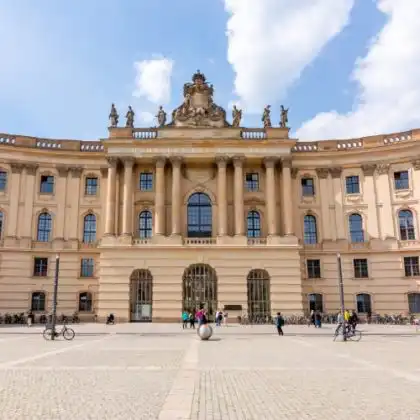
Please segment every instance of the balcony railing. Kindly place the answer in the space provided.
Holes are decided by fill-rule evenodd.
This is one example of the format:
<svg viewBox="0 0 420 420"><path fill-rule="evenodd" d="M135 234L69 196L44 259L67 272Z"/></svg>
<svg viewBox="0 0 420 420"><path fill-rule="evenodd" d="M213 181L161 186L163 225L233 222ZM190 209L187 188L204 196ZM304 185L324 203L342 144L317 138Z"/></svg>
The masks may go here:
<svg viewBox="0 0 420 420"><path fill-rule="evenodd" d="M248 238L247 240L247 244L250 246L265 245L267 244L267 239L265 238Z"/></svg>
<svg viewBox="0 0 420 420"><path fill-rule="evenodd" d="M151 238L134 238L133 241L133 245L150 245L151 243Z"/></svg>
<svg viewBox="0 0 420 420"><path fill-rule="evenodd" d="M420 247L420 241L418 240L413 240L401 241L402 240L398 241L399 248L415 248Z"/></svg>

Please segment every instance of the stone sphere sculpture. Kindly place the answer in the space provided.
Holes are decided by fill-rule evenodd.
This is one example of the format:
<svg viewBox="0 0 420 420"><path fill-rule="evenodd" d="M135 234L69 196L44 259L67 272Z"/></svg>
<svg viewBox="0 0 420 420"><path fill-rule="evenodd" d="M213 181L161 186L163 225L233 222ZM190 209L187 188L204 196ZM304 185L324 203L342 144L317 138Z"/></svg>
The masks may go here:
<svg viewBox="0 0 420 420"><path fill-rule="evenodd" d="M213 333L213 331L212 327L208 324L203 324L198 328L197 333L201 340L205 340L203 341L209 340Z"/></svg>

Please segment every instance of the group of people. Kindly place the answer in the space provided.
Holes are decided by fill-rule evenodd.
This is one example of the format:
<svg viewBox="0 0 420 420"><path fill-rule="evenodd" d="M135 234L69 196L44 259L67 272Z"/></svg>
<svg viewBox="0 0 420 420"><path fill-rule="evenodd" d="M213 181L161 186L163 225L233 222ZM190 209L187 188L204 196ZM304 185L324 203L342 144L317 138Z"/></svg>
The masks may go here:
<svg viewBox="0 0 420 420"><path fill-rule="evenodd" d="M197 322L199 326L203 324L207 324L209 322L209 318L207 310L202 308L197 311L193 310L188 311L184 310L181 317L182 321L182 328L185 329L189 327L195 329L195 325ZM228 313L225 311L218 310L215 315L215 319L214 319L216 326L227 325Z"/></svg>
<svg viewBox="0 0 420 420"><path fill-rule="evenodd" d="M358 317L355 311L353 310L349 311L346 309L343 314L340 310L337 319L338 328L343 325L347 327L347 332L353 332L353 334L356 329L357 325L359 321Z"/></svg>

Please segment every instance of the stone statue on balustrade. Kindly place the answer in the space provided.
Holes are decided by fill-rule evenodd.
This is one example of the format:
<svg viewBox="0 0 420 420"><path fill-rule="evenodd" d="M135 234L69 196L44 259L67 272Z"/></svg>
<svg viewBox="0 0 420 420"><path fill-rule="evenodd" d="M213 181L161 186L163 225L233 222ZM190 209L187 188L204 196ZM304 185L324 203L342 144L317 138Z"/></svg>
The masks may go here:
<svg viewBox="0 0 420 420"><path fill-rule="evenodd" d="M232 113L233 123L232 121L232 126L236 128L240 127L240 124L242 116L242 110L238 109L235 104L233 107Z"/></svg>
<svg viewBox="0 0 420 420"><path fill-rule="evenodd" d="M269 105L267 105L264 109L262 117L262 120L264 128L267 128L272 127L271 120L271 115L270 117L271 111L271 106Z"/></svg>
<svg viewBox="0 0 420 420"><path fill-rule="evenodd" d="M288 123L288 116L289 108L285 109L283 105L281 105L281 112L280 127L282 128L286 128Z"/></svg>
<svg viewBox="0 0 420 420"><path fill-rule="evenodd" d="M111 110L109 115L110 127L116 127L118 126L119 116L115 106L114 103L113 103L111 107Z"/></svg>
<svg viewBox="0 0 420 420"><path fill-rule="evenodd" d="M163 110L163 106L160 106L159 109L158 113L156 116L156 117L158 121L158 125L159 127L163 127L166 123L167 115L165 111Z"/></svg>
<svg viewBox="0 0 420 420"><path fill-rule="evenodd" d="M192 77L192 83L188 83L184 84L183 93L183 103L172 112L172 120L169 126L184 127L207 127L220 128L229 126L226 120L226 113L224 109L214 103L213 98L214 89L212 85L207 83L205 75L198 70Z"/></svg>
<svg viewBox="0 0 420 420"><path fill-rule="evenodd" d="M126 116L126 127L129 128L134 128L134 119L135 115L134 111L133 111L131 106L129 106L128 109Z"/></svg>

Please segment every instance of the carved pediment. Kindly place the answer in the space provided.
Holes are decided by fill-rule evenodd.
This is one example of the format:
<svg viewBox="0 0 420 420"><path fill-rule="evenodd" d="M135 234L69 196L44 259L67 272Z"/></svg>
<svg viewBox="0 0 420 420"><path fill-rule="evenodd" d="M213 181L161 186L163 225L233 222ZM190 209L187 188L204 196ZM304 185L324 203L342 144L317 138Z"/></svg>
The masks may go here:
<svg viewBox="0 0 420 420"><path fill-rule="evenodd" d="M257 196L249 196L244 198L244 204L249 205L254 205L259 204L263 205L265 204L265 200Z"/></svg>

